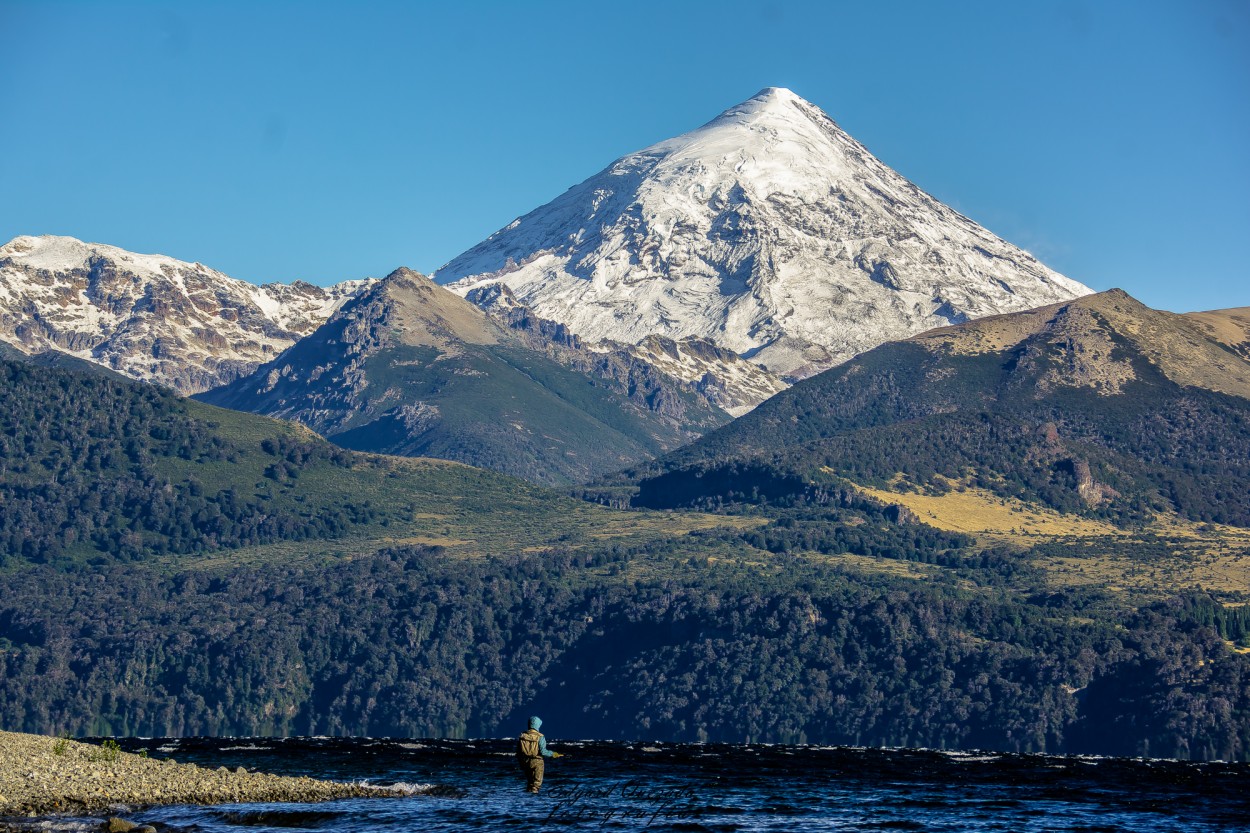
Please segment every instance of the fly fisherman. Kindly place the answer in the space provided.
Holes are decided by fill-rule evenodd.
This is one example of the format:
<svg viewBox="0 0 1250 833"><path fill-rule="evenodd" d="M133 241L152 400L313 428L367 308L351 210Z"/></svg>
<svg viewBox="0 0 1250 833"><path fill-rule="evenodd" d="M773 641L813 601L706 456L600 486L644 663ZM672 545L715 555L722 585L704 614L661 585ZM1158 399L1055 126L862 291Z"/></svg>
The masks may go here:
<svg viewBox="0 0 1250 833"><path fill-rule="evenodd" d="M538 731L543 721L537 716L529 718L528 729L518 738L517 759L526 777L526 791L535 794L539 792L544 777L544 757L559 758L562 754L547 749L545 736Z"/></svg>

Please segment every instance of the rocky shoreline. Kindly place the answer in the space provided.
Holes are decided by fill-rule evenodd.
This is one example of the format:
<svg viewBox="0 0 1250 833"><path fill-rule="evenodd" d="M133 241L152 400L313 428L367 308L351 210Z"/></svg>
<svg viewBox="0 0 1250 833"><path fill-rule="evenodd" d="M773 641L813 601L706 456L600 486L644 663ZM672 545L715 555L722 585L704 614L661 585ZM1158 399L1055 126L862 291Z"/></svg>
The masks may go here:
<svg viewBox="0 0 1250 833"><path fill-rule="evenodd" d="M359 784L256 773L243 770L214 769L123 752L114 745L97 746L65 739L0 731L0 830L7 829L3 818L56 815L103 816L117 813L119 809L164 804L209 804L239 802L311 802L348 797L382 797L403 795L407 792Z"/></svg>

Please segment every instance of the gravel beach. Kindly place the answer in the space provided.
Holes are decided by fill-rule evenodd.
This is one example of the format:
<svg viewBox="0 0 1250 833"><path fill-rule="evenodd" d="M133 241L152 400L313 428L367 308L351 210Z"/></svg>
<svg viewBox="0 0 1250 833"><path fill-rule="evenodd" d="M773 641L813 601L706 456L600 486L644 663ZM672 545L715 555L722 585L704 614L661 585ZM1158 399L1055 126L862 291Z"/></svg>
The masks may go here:
<svg viewBox="0 0 1250 833"><path fill-rule="evenodd" d="M233 802L311 802L346 797L385 797L395 794L379 788L354 784L247 772L243 770L211 769L190 764L152 759L95 745L36 735L0 732L0 817L51 815L56 814L97 815L114 812L117 805L140 806L159 804L209 804Z"/></svg>

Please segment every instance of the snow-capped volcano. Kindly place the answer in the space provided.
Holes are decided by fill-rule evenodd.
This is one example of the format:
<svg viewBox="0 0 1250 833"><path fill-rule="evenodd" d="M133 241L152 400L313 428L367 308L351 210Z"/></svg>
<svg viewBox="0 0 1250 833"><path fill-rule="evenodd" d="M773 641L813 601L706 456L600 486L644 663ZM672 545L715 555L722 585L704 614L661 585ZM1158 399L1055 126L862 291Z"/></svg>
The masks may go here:
<svg viewBox="0 0 1250 833"><path fill-rule="evenodd" d="M621 158L605 170L516 221L439 269L434 277L459 293L500 282L539 316L563 323L585 341L608 340L637 344L651 336L706 339L750 359L774 373L797 379L831 366L883 342L984 315L1022 310L1086 295L1092 290L1059 274L927 194L879 161L815 106L786 89L768 88L698 129Z"/></svg>
<svg viewBox="0 0 1250 833"><path fill-rule="evenodd" d="M0 248L0 339L29 354L55 349L105 366L133 378L165 384L183 393L196 392L231 381L272 358L323 323L337 308L373 281L349 281L324 289L307 283L254 285L208 268L159 255L136 254L119 248L55 236L20 236Z"/></svg>

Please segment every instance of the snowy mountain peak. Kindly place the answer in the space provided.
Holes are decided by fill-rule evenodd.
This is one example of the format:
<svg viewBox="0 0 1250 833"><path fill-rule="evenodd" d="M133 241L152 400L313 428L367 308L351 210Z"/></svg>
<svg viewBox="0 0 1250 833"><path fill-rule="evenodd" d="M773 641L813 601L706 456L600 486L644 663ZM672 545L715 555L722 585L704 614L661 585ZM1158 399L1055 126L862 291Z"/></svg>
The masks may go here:
<svg viewBox="0 0 1250 833"><path fill-rule="evenodd" d="M753 96L747 101L759 101L772 102L776 101L787 102L791 102L795 101L807 104L807 102L788 88L771 86L764 88Z"/></svg>
<svg viewBox="0 0 1250 833"><path fill-rule="evenodd" d="M632 167L645 167L648 160L655 160L657 174L690 174L697 171L717 173L715 182L700 177L702 185L733 185L723 181L723 175L762 192L801 190L805 185L796 174L809 174L807 164L794 171L796 162L822 163L836 171L846 175L852 168L844 159L848 154L857 158L867 153L816 107L785 88L769 87L742 103L727 110L703 126L691 132L656 144L620 160L610 169L621 173Z"/></svg>
<svg viewBox="0 0 1250 833"><path fill-rule="evenodd" d="M134 253L109 245L84 242L72 237L51 235L36 236L19 236L0 248L0 258L14 264L20 264L29 269L53 273L85 268L93 258L99 258L126 265L136 276L151 277L163 274L167 269L176 265L191 266L204 270L201 264L186 264L161 255L146 255Z"/></svg>
<svg viewBox="0 0 1250 833"><path fill-rule="evenodd" d="M813 108L814 106L787 88L779 87L766 87L747 100L730 108L718 116L709 125L723 120L764 114L773 111L783 111L796 105Z"/></svg>
<svg viewBox="0 0 1250 833"><path fill-rule="evenodd" d="M436 279L460 293L501 282L536 314L564 324L588 342L607 339L636 345L652 334L674 339L703 338L790 378L810 375L888 340L985 315L1031 308L1089 293L1089 289L1058 274L925 193L876 159L818 108L785 88L769 87L693 131L622 157L603 171L514 222L436 271Z"/></svg>
<svg viewBox="0 0 1250 833"><path fill-rule="evenodd" d="M254 285L196 263L187 263L163 255L137 254L117 247L50 235L17 237L0 247L0 339L30 354L54 349L101 364L134 378L159 382L182 392L195 392L230 380L274 356L325 321L342 304L370 284L371 280L349 281L324 289L307 283Z"/></svg>

